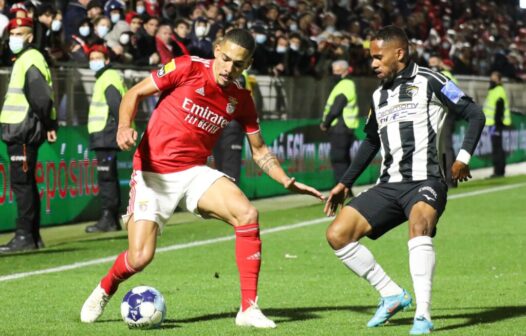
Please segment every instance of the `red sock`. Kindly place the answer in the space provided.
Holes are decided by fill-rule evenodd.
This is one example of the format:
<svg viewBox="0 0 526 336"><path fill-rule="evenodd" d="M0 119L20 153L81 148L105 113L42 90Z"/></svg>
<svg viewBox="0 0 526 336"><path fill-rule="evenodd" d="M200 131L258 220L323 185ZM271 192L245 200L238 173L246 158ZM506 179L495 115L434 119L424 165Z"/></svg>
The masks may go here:
<svg viewBox="0 0 526 336"><path fill-rule="evenodd" d="M241 298L242 299L241 304L243 311L250 307L251 303L256 301L257 293L258 278L261 262L261 241L259 237L259 226L257 222L256 224L252 224L235 227L236 241L236 260L240 276Z"/></svg>
<svg viewBox="0 0 526 336"><path fill-rule="evenodd" d="M128 265L127 258L127 251L125 251L119 255L111 268L106 276L102 279L100 284L101 286L107 294L112 295L117 291L119 284L138 272L132 268Z"/></svg>

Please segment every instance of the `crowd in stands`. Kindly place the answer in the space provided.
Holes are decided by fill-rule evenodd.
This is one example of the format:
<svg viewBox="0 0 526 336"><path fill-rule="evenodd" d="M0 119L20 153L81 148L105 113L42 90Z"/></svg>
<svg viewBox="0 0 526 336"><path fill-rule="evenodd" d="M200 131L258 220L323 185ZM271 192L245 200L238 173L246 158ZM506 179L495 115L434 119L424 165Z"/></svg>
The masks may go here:
<svg viewBox="0 0 526 336"><path fill-rule="evenodd" d="M6 27L9 18L27 16L34 20L34 46L44 52L51 66L65 62L75 62L81 65L87 64L87 52L92 44L104 41L110 51L113 63L154 67L174 57L186 54L212 58L213 42L234 27L250 29L257 43L251 72L260 75L311 76L322 77L329 74L332 60L347 59L355 75L372 75L368 50L370 38L379 27L390 24L404 28L412 42L412 54L419 64L426 65L430 56L440 55L455 75L487 75L493 70L498 70L506 77L517 80L525 79L526 23L524 14L513 0L322 0L108 0L42 1L0 1L0 32L2 36L0 66L10 66L12 56L7 47L8 33Z"/></svg>

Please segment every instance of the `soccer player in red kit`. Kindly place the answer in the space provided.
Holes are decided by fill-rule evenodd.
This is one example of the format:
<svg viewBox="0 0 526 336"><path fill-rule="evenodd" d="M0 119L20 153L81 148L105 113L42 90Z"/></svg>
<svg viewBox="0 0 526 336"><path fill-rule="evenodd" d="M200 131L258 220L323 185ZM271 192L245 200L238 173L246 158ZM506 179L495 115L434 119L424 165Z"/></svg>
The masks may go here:
<svg viewBox="0 0 526 336"><path fill-rule="evenodd" d="M254 105L249 91L242 88L236 81L243 71L250 66L255 46L254 39L247 30L235 29L228 32L214 48L214 60L185 56L174 59L129 90L123 98L120 108L117 141L122 150L131 150L137 139L137 133L131 126L140 100L157 92L162 94L134 156L129 205L127 215L122 218L128 229L129 248L119 255L109 271L85 302L81 311L81 322L91 323L96 321L120 283L143 269L152 261L155 251L157 235L178 204L189 211L206 218L218 218L233 226L235 231L235 255L240 276L241 306L235 320L236 325L260 328L274 328L276 324L262 313L257 304L257 288L261 259L261 241L259 235L258 212L232 180L222 173L206 166L207 159L222 130L234 118L243 125L255 161L268 175L291 191L311 195L323 200L323 196L315 189L296 181L284 172L278 161L265 144L261 135Z"/></svg>

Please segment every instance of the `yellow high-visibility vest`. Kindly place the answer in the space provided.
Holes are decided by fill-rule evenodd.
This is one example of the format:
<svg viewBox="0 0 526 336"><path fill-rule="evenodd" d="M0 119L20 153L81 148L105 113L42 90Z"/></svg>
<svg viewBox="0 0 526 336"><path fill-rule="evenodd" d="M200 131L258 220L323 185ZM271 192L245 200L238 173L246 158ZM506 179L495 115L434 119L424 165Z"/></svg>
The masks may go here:
<svg viewBox="0 0 526 336"><path fill-rule="evenodd" d="M109 107L106 100L105 92L108 87L112 85L117 89L122 97L127 90L121 75L115 69L106 69L103 73L96 81L94 86L93 95L89 110L88 119L88 133L94 133L102 131L106 126L109 113Z"/></svg>
<svg viewBox="0 0 526 336"><path fill-rule="evenodd" d="M14 63L6 95L0 116L0 123L11 124L19 124L25 119L29 110L29 103L24 93L24 89L26 74L31 66L36 66L41 73L48 84L52 89L52 82L50 70L42 54L37 49L27 49ZM49 118L56 121L56 109L53 107Z"/></svg>
<svg viewBox="0 0 526 336"><path fill-rule="evenodd" d="M354 82L351 79L345 78L338 82L331 92L327 100L324 110L322 121L324 121L329 113L332 105L337 97L341 94L345 95L347 99L347 104L344 108L343 113L343 118L345 125L349 128L354 129L359 126L357 98L355 86ZM338 124L338 118L332 121L331 128Z"/></svg>
<svg viewBox="0 0 526 336"><path fill-rule="evenodd" d="M504 102L504 107L503 124L507 126L511 126L511 114L508 101L506 92L502 85L498 85L493 88L489 90L484 104L483 111L486 117L486 126L495 126L495 118L496 106L498 99L502 98Z"/></svg>

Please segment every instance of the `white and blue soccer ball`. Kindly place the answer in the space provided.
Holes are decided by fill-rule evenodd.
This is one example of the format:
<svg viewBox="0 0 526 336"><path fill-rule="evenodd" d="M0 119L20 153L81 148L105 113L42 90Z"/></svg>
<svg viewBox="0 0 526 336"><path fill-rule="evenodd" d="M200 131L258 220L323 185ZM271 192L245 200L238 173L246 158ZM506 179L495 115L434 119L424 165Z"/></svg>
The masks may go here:
<svg viewBox="0 0 526 336"><path fill-rule="evenodd" d="M125 296L121 304L121 314L124 321L128 326L129 328L146 329L158 328L164 320L166 313L166 306L165 301L161 293L153 287L145 286L138 286L129 291Z"/></svg>

